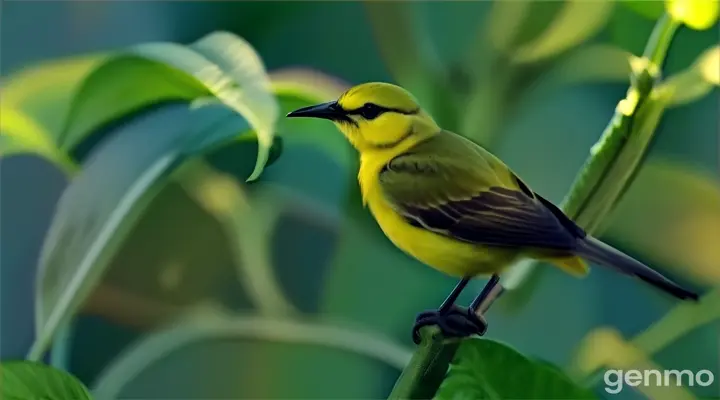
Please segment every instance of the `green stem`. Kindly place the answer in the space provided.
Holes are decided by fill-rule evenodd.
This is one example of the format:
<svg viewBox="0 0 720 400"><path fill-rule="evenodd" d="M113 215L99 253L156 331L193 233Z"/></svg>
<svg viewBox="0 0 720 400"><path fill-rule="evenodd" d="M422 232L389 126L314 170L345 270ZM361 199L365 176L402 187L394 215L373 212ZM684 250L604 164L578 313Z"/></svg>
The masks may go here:
<svg viewBox="0 0 720 400"><path fill-rule="evenodd" d="M436 326L421 330L422 339L408 364L404 369L396 384L388 398L389 400L422 399L432 398L442 382L448 367L452 360L459 346L459 341L447 341Z"/></svg>
<svg viewBox="0 0 720 400"><path fill-rule="evenodd" d="M652 98L654 88L668 49L678 25L665 14L657 23L644 52L647 63L638 70L634 70L627 98L637 97L637 104L628 112L619 107L578 175L562 205L563 211L580 225L592 233L617 201L634 174L645 153L660 118ZM410 361L399 378L389 398L401 399L433 398L458 348L457 342L447 342L434 326L423 331L421 342ZM532 266L514 277L519 282L527 278L528 274L537 269ZM644 116L653 114L647 124Z"/></svg>
<svg viewBox="0 0 720 400"><path fill-rule="evenodd" d="M561 207L566 214L590 234L597 235L601 233L601 223L620 199L628 185L632 182L638 167L645 155L665 106L653 99L660 71L665 61L666 54L679 25L666 14L658 20L644 51L642 59L645 63L641 69L633 71L628 97L636 96L637 104L632 112L626 115L621 110L617 110L575 180L569 193L564 200ZM537 262L532 265L519 271L506 282L508 289L516 289L508 296L514 307L520 304L525 304L530 297L543 270L537 268ZM536 283L521 290L516 290L530 282Z"/></svg>

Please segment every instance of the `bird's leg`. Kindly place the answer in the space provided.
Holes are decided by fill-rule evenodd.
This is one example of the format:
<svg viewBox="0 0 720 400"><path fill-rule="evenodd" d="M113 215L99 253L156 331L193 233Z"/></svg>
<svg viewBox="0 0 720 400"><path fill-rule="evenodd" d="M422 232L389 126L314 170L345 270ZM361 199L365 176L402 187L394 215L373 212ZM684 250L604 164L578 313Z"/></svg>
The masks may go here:
<svg viewBox="0 0 720 400"><path fill-rule="evenodd" d="M457 285L437 310L432 310L423 312L418 315L413 330L413 340L416 344L420 344L420 338L419 331L421 327L432 325L437 325L440 329L445 337L465 337L474 334L484 335L487 325L484 320L477 316L472 308L465 308L456 306L455 303L457 299L470 280L470 278L463 278Z"/></svg>
<svg viewBox="0 0 720 400"><path fill-rule="evenodd" d="M443 302L439 308L438 311L442 312L446 312L450 310L457 300L457 299L469 282L471 278L464 278L459 282L448 296Z"/></svg>
<svg viewBox="0 0 720 400"><path fill-rule="evenodd" d="M488 282L481 292L470 304L469 308L473 313L478 314L482 314L486 311L490 304L499 294L494 293L501 289L502 291L502 287L497 288L500 280L499 275L493 274ZM477 312L479 309L483 309L479 313Z"/></svg>

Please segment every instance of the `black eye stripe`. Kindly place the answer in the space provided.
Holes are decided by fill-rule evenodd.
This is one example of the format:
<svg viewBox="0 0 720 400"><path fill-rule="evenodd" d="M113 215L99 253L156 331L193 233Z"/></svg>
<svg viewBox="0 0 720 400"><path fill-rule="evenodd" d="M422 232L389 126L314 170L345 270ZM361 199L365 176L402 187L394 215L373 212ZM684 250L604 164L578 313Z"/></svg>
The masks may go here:
<svg viewBox="0 0 720 400"><path fill-rule="evenodd" d="M366 103L371 104L375 107L381 111L381 113L388 112L393 112L406 115L413 115L418 113L420 109L411 110L413 111L408 111L396 108L380 106L372 103ZM361 115L364 105L358 108L350 110L346 110L345 113L349 115Z"/></svg>

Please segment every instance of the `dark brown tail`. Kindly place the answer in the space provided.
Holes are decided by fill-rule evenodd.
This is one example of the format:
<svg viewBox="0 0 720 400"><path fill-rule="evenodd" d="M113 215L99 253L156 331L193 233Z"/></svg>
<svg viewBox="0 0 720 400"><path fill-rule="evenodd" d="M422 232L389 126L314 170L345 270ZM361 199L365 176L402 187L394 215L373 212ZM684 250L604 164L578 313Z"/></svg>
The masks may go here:
<svg viewBox="0 0 720 400"><path fill-rule="evenodd" d="M689 299L697 301L699 295L683 288L649 267L627 255L596 239L590 236L588 236L579 241L576 254L588 260L608 267L612 267L622 273L636 277L680 299L684 300Z"/></svg>

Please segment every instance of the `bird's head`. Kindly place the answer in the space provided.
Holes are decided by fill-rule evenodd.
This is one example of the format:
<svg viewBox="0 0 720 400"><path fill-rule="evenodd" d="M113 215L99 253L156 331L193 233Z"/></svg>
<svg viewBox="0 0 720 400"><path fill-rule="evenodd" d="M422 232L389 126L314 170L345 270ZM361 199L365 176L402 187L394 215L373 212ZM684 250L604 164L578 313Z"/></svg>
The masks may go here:
<svg viewBox="0 0 720 400"><path fill-rule="evenodd" d="M351 88L341 95L338 100L299 109L289 113L286 117L304 117L328 119L333 122L359 152L368 152L376 150L391 149L404 144L416 143L441 131L430 115L423 111L412 94L397 85L379 82L361 84Z"/></svg>

